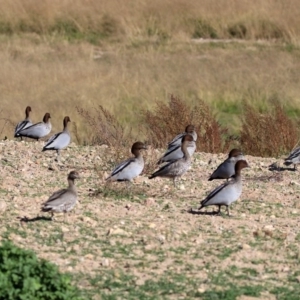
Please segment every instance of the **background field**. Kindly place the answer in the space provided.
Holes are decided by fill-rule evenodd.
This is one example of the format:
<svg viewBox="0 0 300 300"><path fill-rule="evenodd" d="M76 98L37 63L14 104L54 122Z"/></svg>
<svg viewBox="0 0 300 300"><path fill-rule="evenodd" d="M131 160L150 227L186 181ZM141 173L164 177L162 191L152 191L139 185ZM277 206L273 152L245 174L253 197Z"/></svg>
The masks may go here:
<svg viewBox="0 0 300 300"><path fill-rule="evenodd" d="M300 34L300 9L297 1L225 1L150 1L131 1L124 3L117 1L24 1L18 0L13 2L0 1L0 44L1 76L0 89L1 117L10 119L13 124L22 119L26 105L32 105L32 119L36 122L41 120L46 111L52 114L53 131L61 130L63 117L68 114L76 123L81 143L89 142L90 130L75 109L77 105L91 110L100 103L115 114L126 128L133 127L133 132L140 135L140 128L144 125L139 113L141 109L153 109L154 101L167 101L171 93L178 96L189 104L195 103L201 98L210 105L220 121L236 134L240 128L241 100L248 100L259 109L268 109L267 100L275 96L283 103L288 114L296 116L300 108L299 98ZM12 138L12 127L5 127L1 135Z"/></svg>

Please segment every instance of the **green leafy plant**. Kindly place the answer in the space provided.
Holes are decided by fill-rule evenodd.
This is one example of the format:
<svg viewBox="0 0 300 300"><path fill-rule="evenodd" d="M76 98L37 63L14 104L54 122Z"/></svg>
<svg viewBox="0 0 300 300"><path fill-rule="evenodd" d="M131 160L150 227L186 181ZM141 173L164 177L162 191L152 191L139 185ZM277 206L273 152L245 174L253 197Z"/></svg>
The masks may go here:
<svg viewBox="0 0 300 300"><path fill-rule="evenodd" d="M71 285L71 278L65 274L59 273L58 267L53 264L42 259L38 259L32 251L25 250L18 247L9 242L4 242L0 247L0 299L7 300L30 299L41 299L45 300L50 299L81 299L79 290Z"/></svg>

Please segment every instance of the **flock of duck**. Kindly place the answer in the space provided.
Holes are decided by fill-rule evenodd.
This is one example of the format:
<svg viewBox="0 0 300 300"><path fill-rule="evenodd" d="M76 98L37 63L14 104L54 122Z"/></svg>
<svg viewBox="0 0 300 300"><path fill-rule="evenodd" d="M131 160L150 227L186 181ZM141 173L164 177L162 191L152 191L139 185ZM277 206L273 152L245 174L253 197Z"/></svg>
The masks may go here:
<svg viewBox="0 0 300 300"><path fill-rule="evenodd" d="M205 199L201 201L198 211L205 207L213 205L219 206L216 213L220 214L222 205L227 208L227 213L229 216L229 206L239 198L242 192L242 187L241 170L249 166L241 150L237 149L232 149L229 153L228 158L218 166L216 170L212 173L208 180L225 179L226 181L211 191ZM176 186L176 179L180 177L187 172L191 165L191 158L196 149L197 134L193 125L188 125L183 133L178 134L168 145L167 149L157 163L159 165L163 164L158 170L148 177L150 179L157 177L165 177L173 179L174 186ZM50 212L52 217L56 213L66 213L73 209L77 201L77 193L74 182L79 176L78 171L72 171L67 175L68 187L55 192L51 195L47 201L42 204L42 212ZM141 151L147 149L145 144L138 141L133 144L131 150L133 156L117 165L106 180L107 182L122 181L130 181L141 174L144 168L144 160ZM14 136L22 138L25 137L38 140L48 135L52 128L50 121L50 114L46 112L42 122L33 124L30 119L31 106L27 106L25 112L26 118L17 124ZM56 160L60 159L60 151L68 146L71 140L70 132L68 130L68 124L71 120L67 115L63 121L63 131L55 134L48 139L41 151L54 150L58 153ZM296 170L296 164L300 163L300 146L290 153L289 157L285 159L285 165L293 164Z"/></svg>

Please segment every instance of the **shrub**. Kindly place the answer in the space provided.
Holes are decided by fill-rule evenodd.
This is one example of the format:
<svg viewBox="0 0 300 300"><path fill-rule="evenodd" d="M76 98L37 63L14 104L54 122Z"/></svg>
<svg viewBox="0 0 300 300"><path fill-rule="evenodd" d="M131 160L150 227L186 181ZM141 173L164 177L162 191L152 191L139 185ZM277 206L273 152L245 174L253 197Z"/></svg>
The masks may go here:
<svg viewBox="0 0 300 300"><path fill-rule="evenodd" d="M208 22L201 19L199 19L194 22L194 31L192 37L195 38L210 38L214 39L218 38L218 36L217 32Z"/></svg>
<svg viewBox="0 0 300 300"><path fill-rule="evenodd" d="M57 19L53 25L49 28L50 33L56 33L65 37L70 40L74 39L78 39L82 38L84 34L83 35L82 31L78 25L75 20L71 19Z"/></svg>
<svg viewBox="0 0 300 300"><path fill-rule="evenodd" d="M157 102L154 111L142 111L142 116L147 127L150 143L155 147L164 148L169 141L177 134L184 131L185 127L189 124L194 125L198 134L197 145L198 152L199 151L214 153L227 151L231 143L231 141L228 136L228 131L226 128L222 128L209 107L203 100L199 99L196 105L192 106L189 105L180 99L171 95L170 100L167 104L161 102Z"/></svg>
<svg viewBox="0 0 300 300"><path fill-rule="evenodd" d="M273 22L269 20L252 18L254 19L246 19L242 21L237 22L227 27L227 31L230 37L241 39L267 39L265 40L274 39L283 39L287 38L287 35L283 29Z"/></svg>
<svg viewBox="0 0 300 300"><path fill-rule="evenodd" d="M244 109L241 133L241 144L242 148L245 153L257 156L263 156L274 157L292 150L298 142L298 133L297 128L293 121L287 116L283 108L278 101L270 102L272 110L265 113L259 113L248 103L244 103Z"/></svg>
<svg viewBox="0 0 300 300"><path fill-rule="evenodd" d="M93 145L101 145L105 144L109 146L118 147L126 147L132 142L132 138L131 129L126 133L124 126L119 123L116 117L101 105L98 105L98 107L94 107L92 112L82 108L76 107L77 110L80 116L83 117L94 134L90 138L90 143Z"/></svg>
<svg viewBox="0 0 300 300"><path fill-rule="evenodd" d="M50 299L84 299L79 296L79 290L71 285L70 278L68 275L59 273L58 267L42 259L38 259L32 251L24 250L15 246L10 242L4 242L0 247L0 299L7 300L30 299L41 299L45 300Z"/></svg>
<svg viewBox="0 0 300 300"><path fill-rule="evenodd" d="M111 162L114 164L108 166L108 169L115 167L115 163L118 163L127 158L129 154L127 149L131 148L132 144L138 140L133 136L131 128L127 131L125 131L125 127L119 123L116 117L107 110L101 105L98 105L98 107L94 107L93 113L85 109L77 107L76 108L78 112L85 120L93 133L85 143L93 145L107 145L113 149L107 150L112 156Z"/></svg>

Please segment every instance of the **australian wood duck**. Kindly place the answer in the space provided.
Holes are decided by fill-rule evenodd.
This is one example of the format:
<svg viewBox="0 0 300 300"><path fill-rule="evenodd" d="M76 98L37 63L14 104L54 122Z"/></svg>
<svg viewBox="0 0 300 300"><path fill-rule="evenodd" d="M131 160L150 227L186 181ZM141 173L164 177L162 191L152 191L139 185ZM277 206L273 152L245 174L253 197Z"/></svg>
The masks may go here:
<svg viewBox="0 0 300 300"><path fill-rule="evenodd" d="M227 213L229 216L229 206L239 198L242 192L242 185L241 170L244 168L249 167L248 163L244 160L239 160L235 165L235 174L231 180L224 183L213 190L209 194L205 199L201 201L199 209L200 211L204 207L212 205L217 205L219 208L218 213L222 212L221 211L221 206L223 205L227 207Z"/></svg>
<svg viewBox="0 0 300 300"><path fill-rule="evenodd" d="M175 146L181 146L182 138L187 134L191 134L193 137L194 141L197 141L197 133L195 131L195 127L193 125L189 125L185 127L185 132L178 134L172 141L168 143L168 149L173 148Z"/></svg>
<svg viewBox="0 0 300 300"><path fill-rule="evenodd" d="M57 154L57 156L56 160L59 160L60 156L60 150L66 148L69 144L71 140L70 131L69 133L68 126L68 122L71 122L69 116L66 116L63 121L63 131L55 134L48 139L45 145L42 150L43 151L52 150L56 150Z"/></svg>
<svg viewBox="0 0 300 300"><path fill-rule="evenodd" d="M235 163L239 160L243 160L244 158L242 151L238 149L232 149L229 153L228 158L218 166L216 170L211 175L208 180L211 181L215 179L228 179L235 174Z"/></svg>
<svg viewBox="0 0 300 300"><path fill-rule="evenodd" d="M44 116L43 121L32 125L18 132L19 135L17 136L27 137L38 140L43 137L49 134L52 128L52 126L50 122L50 118L51 118L49 113L46 113Z"/></svg>
<svg viewBox="0 0 300 300"><path fill-rule="evenodd" d="M192 125L188 125L185 132L178 135L168 144L168 148L162 157L158 160L157 164L160 164L166 162L170 162L177 159L181 158L184 156L182 151L181 148L182 139L185 135L190 134L193 138L193 142L189 143L188 147L187 149L191 157L193 155L196 149L196 146L197 134L195 131L195 127Z"/></svg>
<svg viewBox="0 0 300 300"><path fill-rule="evenodd" d="M76 171L71 171L68 175L67 180L68 178L68 188L59 190L53 193L46 202L43 203L42 206L41 210L44 212L50 212L52 217L54 213L64 213L64 217L66 217L66 213L73 209L73 208L76 204L77 200L77 191L74 183L75 179L79 179L79 173Z"/></svg>
<svg viewBox="0 0 300 300"><path fill-rule="evenodd" d="M181 176L187 171L190 166L191 162L191 157L189 153L188 148L190 145L194 143L194 139L191 135L187 134L182 139L181 150L183 153L183 157L176 160L174 160L168 163L163 166L157 171L152 174L149 178L150 179L157 177L165 177L172 178L173 180L174 186L176 186L176 181L175 183L176 178Z"/></svg>
<svg viewBox="0 0 300 300"><path fill-rule="evenodd" d="M121 163L113 170L111 174L111 175L105 180L109 182L118 181L130 181L134 178L141 174L144 168L144 160L140 150L147 149L147 148L144 143L140 142L136 142L132 145L131 152L134 156Z"/></svg>
<svg viewBox="0 0 300 300"><path fill-rule="evenodd" d="M27 106L25 110L25 119L22 121L18 123L15 129L14 137L19 137L19 131L20 131L32 125L30 118L31 107L29 106ZM22 140L22 135L21 138Z"/></svg>
<svg viewBox="0 0 300 300"><path fill-rule="evenodd" d="M294 170L298 169L297 168L296 165L300 163L300 147L297 147L297 148L293 150L285 160L284 165L288 166L292 164L294 164Z"/></svg>

